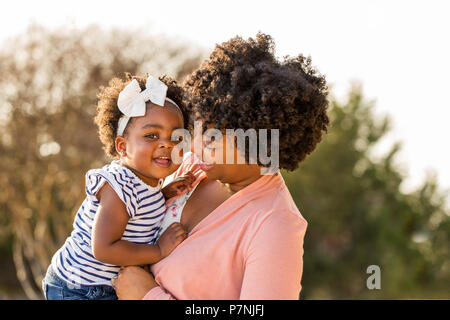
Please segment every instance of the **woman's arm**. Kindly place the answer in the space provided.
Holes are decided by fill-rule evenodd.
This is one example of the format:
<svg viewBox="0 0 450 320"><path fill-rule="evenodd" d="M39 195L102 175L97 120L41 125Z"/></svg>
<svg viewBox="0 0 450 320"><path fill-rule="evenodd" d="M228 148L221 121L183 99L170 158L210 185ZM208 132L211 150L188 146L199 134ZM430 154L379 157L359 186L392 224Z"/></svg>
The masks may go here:
<svg viewBox="0 0 450 320"><path fill-rule="evenodd" d="M240 296L240 300L260 300L269 299L298 300L301 288L301 281L303 266L303 241L306 229L307 223L296 214L291 212L280 212L268 216L256 232L248 248L245 260L245 268Z"/></svg>
<svg viewBox="0 0 450 320"><path fill-rule="evenodd" d="M152 264L157 262L166 256L186 237L186 233L182 228L180 224L172 224L160 238L156 245L144 244L137 244L121 239L129 219L125 205L120 199L110 185L106 182L97 193L97 197L101 203L95 217L92 233L92 244L93 254L95 258L106 263L123 266L134 265Z"/></svg>

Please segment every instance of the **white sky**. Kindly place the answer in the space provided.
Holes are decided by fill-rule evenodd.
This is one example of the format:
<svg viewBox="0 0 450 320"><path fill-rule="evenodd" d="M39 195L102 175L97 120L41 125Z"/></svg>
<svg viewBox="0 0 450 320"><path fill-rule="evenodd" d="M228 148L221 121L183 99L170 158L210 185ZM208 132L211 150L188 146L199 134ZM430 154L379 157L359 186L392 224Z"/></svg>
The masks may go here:
<svg viewBox="0 0 450 320"><path fill-rule="evenodd" d="M259 30L274 36L278 56L302 54L311 55L313 62L333 86L333 93L339 98L343 98L352 80L358 80L362 82L366 97L377 101L376 114L389 114L393 119L394 131L379 150L384 149L394 141L403 140L403 149L397 163L406 165L409 177L403 186L408 191L420 184L428 171L433 170L437 173L440 186L450 189L450 152L446 141L449 136L450 105L448 100L450 65L450 47L448 38L450 33L450 1L332 1L241 0L177 1L138 1L130 0L114 1L86 0L70 1L30 1L16 0L3 3L0 15L0 40L17 34L25 29L31 21L52 27L69 24L81 27L93 23L106 27L119 26L126 28L136 28L147 26L151 32L183 37L210 50L214 45L237 35L245 37L254 36Z"/></svg>

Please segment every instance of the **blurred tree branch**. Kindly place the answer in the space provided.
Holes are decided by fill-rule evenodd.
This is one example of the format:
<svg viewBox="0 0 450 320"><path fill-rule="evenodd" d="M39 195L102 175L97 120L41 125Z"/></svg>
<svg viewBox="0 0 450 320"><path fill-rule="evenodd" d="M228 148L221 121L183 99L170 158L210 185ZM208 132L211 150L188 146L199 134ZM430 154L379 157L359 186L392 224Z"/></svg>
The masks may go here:
<svg viewBox="0 0 450 320"><path fill-rule="evenodd" d="M96 110L96 94L100 85L106 85L113 76L123 76L125 72L141 75L148 73L156 75L167 74L182 81L184 77L200 64L202 56L200 49L173 39L150 35L144 31L104 30L94 25L81 30L66 28L58 30L48 30L38 25L31 25L26 33L4 42L0 51L0 160L2 172L0 179L0 205L2 217L1 222L14 237L13 255L18 277L27 296L32 300L41 297L41 281L52 256L70 233L74 215L84 197L84 175L90 168L103 166L109 160L104 157L93 120Z"/></svg>

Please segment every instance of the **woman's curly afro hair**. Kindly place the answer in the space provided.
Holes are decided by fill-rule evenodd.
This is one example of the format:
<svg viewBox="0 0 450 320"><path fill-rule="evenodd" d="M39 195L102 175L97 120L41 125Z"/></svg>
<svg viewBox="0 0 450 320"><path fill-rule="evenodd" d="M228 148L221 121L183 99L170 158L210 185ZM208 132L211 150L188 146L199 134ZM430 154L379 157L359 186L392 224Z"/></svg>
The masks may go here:
<svg viewBox="0 0 450 320"><path fill-rule="evenodd" d="M98 131L100 139L103 145L103 149L108 156L113 159L118 159L119 155L116 150L115 145L115 140L117 136L117 130L119 118L123 115L119 109L118 110L117 102L119 94L131 80L136 79L143 91L145 89L146 81L148 76L144 77L134 76L128 73L125 74L125 79L115 77L109 81L108 86L101 86L97 96L98 100L97 110L97 114L94 120L98 127ZM183 91L182 87L178 85L175 80L167 76L163 76L158 79L166 84L168 88L166 96L174 101L180 108L183 114L185 128L189 119L187 112L182 103ZM126 135L127 129L133 120L131 119L124 133Z"/></svg>
<svg viewBox="0 0 450 320"><path fill-rule="evenodd" d="M328 102L327 98L328 90L324 76L320 75L311 65L311 59L300 55L296 58L285 57L284 61L278 61L274 55L274 42L269 35L258 33L255 39L250 38L246 41L239 36L217 46L206 61L188 77L184 85L185 92L184 103L196 120L204 120L204 125L213 124L216 129L279 129L279 164L281 169L295 170L308 154L312 152L320 141L329 124L327 113ZM248 162L248 144L245 158Z"/></svg>

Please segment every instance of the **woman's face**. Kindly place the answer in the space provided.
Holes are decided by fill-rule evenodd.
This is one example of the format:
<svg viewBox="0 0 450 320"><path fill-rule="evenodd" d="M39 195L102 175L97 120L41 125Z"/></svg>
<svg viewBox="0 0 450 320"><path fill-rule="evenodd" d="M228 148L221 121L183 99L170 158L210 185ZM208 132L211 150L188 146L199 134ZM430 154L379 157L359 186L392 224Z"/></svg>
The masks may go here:
<svg viewBox="0 0 450 320"><path fill-rule="evenodd" d="M193 147L196 154L203 162L200 166L201 168L209 179L218 180L224 183L235 183L241 180L243 177L248 176L249 172L254 172L256 168L259 171L259 166L255 164L249 164L245 163L242 152L239 152L235 142L234 137L227 137L225 134L225 130L220 130L221 135L214 135L214 138L210 133L211 130L206 130L203 135L199 134L194 135ZM214 125L210 125L207 129L212 129Z"/></svg>

